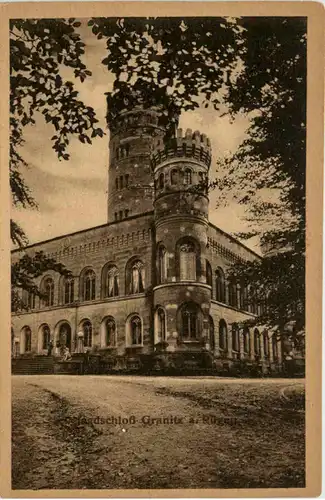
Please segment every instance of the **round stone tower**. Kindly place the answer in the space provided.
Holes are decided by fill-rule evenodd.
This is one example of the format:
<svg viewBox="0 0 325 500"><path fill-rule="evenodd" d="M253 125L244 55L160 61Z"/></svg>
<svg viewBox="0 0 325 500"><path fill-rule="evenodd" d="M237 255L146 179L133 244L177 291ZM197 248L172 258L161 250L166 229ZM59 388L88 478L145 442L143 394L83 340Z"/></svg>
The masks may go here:
<svg viewBox="0 0 325 500"><path fill-rule="evenodd" d="M156 259L156 280L153 292L154 308L156 312L155 325L155 344L160 343L162 336L167 341L169 350L200 349L209 346L209 315L211 295L211 287L207 282L207 265L206 256L209 201L206 188L211 158L211 147L209 139L198 131L194 132L188 129L184 135L180 128L175 137L166 144L160 138L156 139L153 153L151 158L155 187L154 210L155 217Z"/></svg>
<svg viewBox="0 0 325 500"><path fill-rule="evenodd" d="M153 198L154 192L152 171L150 165L150 156L153 140L162 140L166 130L159 123L159 108L145 108L139 105L114 114L110 112L107 118L110 134L109 151L110 149L109 162L108 209L108 222L125 219L138 214L153 210Z"/></svg>

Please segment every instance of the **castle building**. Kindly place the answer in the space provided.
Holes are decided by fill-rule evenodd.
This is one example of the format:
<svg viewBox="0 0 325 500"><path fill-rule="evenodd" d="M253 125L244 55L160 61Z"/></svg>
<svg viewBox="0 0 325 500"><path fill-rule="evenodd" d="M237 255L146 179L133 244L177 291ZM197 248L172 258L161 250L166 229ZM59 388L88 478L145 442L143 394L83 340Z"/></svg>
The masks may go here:
<svg viewBox="0 0 325 500"><path fill-rule="evenodd" d="M12 315L13 355L19 357L46 354L51 338L55 346L67 346L71 353L90 351L110 360L111 366L134 366L144 356L175 363L199 364L203 354L207 354L215 367L220 370L244 359L253 364L259 362L265 371L277 371L281 364L281 346L278 340L266 330L250 327L246 320L255 319L257 305L247 301L247 288L227 280L227 268L236 261L261 258L241 243L209 222L209 200L206 186L211 160L211 147L209 139L199 132L178 130L169 142L164 141L166 131L160 120L159 108L136 106L109 117L108 123L110 133L109 152L108 223L55 238L28 246L27 253L31 255L40 250L62 263L73 273L67 277L49 271L37 281L47 299L41 299L31 295L24 297L29 309ZM13 262L22 254L17 250L12 253Z"/></svg>

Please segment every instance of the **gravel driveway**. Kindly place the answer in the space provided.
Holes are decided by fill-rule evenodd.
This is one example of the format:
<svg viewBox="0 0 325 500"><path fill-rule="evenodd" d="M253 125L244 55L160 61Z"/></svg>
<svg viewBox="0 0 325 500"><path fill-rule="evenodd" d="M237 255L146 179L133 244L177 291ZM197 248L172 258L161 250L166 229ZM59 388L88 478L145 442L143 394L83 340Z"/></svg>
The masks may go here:
<svg viewBox="0 0 325 500"><path fill-rule="evenodd" d="M12 376L13 418L13 489L70 488L78 489L117 488L215 488L304 487L304 384L302 380L246 380L197 377L65 376Z"/></svg>

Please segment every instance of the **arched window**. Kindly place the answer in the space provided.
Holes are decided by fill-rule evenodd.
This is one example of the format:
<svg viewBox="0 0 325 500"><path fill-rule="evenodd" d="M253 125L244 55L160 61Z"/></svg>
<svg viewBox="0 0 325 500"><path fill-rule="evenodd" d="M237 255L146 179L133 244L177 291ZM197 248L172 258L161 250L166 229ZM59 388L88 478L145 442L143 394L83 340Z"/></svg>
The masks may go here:
<svg viewBox="0 0 325 500"><path fill-rule="evenodd" d="M131 275L130 292L131 294L142 293L144 290L144 267L142 262L141 261L137 261L135 262L134 262L131 268Z"/></svg>
<svg viewBox="0 0 325 500"><path fill-rule="evenodd" d="M158 183L159 189L163 189L164 187L164 173L160 173L158 179Z"/></svg>
<svg viewBox="0 0 325 500"><path fill-rule="evenodd" d="M22 331L23 335L23 342L24 352L30 352L31 350L31 331L30 327L26 326L25 326Z"/></svg>
<svg viewBox="0 0 325 500"><path fill-rule="evenodd" d="M243 350L245 354L249 354L250 350L250 335L248 327L244 327L243 330Z"/></svg>
<svg viewBox="0 0 325 500"><path fill-rule="evenodd" d="M186 168L184 174L184 184L187 185L191 185L192 183L192 173L191 169Z"/></svg>
<svg viewBox="0 0 325 500"><path fill-rule="evenodd" d="M227 326L226 322L222 319L219 322L219 346L220 350L226 351L227 349L228 340L227 335Z"/></svg>
<svg viewBox="0 0 325 500"><path fill-rule="evenodd" d="M157 342L161 342L166 340L166 318L164 308L163 310L160 306L156 311L157 325Z"/></svg>
<svg viewBox="0 0 325 500"><path fill-rule="evenodd" d="M158 283L163 283L166 281L167 277L167 255L166 248L162 245L160 245L158 249Z"/></svg>
<svg viewBox="0 0 325 500"><path fill-rule="evenodd" d="M23 290L22 299L24 306L28 308L29 309L35 309L36 305L36 296L34 293Z"/></svg>
<svg viewBox="0 0 325 500"><path fill-rule="evenodd" d="M234 306L232 307L237 307L237 286L235 282L234 281L230 281L228 285L228 289L229 305Z"/></svg>
<svg viewBox="0 0 325 500"><path fill-rule="evenodd" d="M89 320L85 320L82 324L82 329L84 336L84 347L91 347L92 345L92 325L90 321Z"/></svg>
<svg viewBox="0 0 325 500"><path fill-rule="evenodd" d="M256 293L256 291L253 287L252 289L251 287L250 292L251 298L250 296L251 302L251 312L256 315L258 314L258 307Z"/></svg>
<svg viewBox="0 0 325 500"><path fill-rule="evenodd" d="M173 169L171 172L171 185L177 185L178 183L178 171L177 169Z"/></svg>
<svg viewBox="0 0 325 500"><path fill-rule="evenodd" d="M247 311L249 311L249 306L248 308L249 303L248 296L248 289L247 285L242 285L241 288L241 298L242 302L241 309Z"/></svg>
<svg viewBox="0 0 325 500"><path fill-rule="evenodd" d="M118 296L119 294L119 273L118 268L114 265L112 265L107 268L106 275L105 286L104 284L105 292L105 297L111 297Z"/></svg>
<svg viewBox="0 0 325 500"><path fill-rule="evenodd" d="M255 356L259 357L261 354L260 336L259 330L257 329L255 329L254 332L254 352Z"/></svg>
<svg viewBox="0 0 325 500"><path fill-rule="evenodd" d="M235 323L233 323L232 326L232 350L236 352L239 352L240 348L239 341L239 332L238 325Z"/></svg>
<svg viewBox="0 0 325 500"><path fill-rule="evenodd" d="M28 305L30 309L35 309L36 305L36 295L34 293L30 292L28 296Z"/></svg>
<svg viewBox="0 0 325 500"><path fill-rule="evenodd" d="M45 307L49 307L54 305L54 283L53 278L49 277L44 280L42 290L43 294L44 292L45 297L43 300L43 304Z"/></svg>
<svg viewBox="0 0 325 500"><path fill-rule="evenodd" d="M119 189L119 185L118 176L115 180L115 187L117 191Z"/></svg>
<svg viewBox="0 0 325 500"><path fill-rule="evenodd" d="M69 323L65 321L59 323L59 338L58 338L60 346L62 347L67 346L70 352L71 351L72 341L72 334L71 327Z"/></svg>
<svg viewBox="0 0 325 500"><path fill-rule="evenodd" d="M137 316L133 316L130 320L130 341L131 345L142 345L142 323L140 317L136 315Z"/></svg>
<svg viewBox="0 0 325 500"><path fill-rule="evenodd" d="M179 245L179 273L180 281L196 281L196 255L195 246L192 242L188 241L183 243Z"/></svg>
<svg viewBox="0 0 325 500"><path fill-rule="evenodd" d="M212 269L210 264L208 260L206 260L206 280L207 284L211 286L212 288Z"/></svg>
<svg viewBox="0 0 325 500"><path fill-rule="evenodd" d="M190 302L181 306L179 311L180 313L180 318L179 331L181 336L183 340L188 341L195 340L199 339L201 331L201 318L200 309L198 305L194 303Z"/></svg>
<svg viewBox="0 0 325 500"><path fill-rule="evenodd" d="M263 333L263 341L264 355L267 360L270 356L269 347L269 339L268 332L266 329Z"/></svg>
<svg viewBox="0 0 325 500"><path fill-rule="evenodd" d="M49 345L50 339L50 329L48 325L44 325L42 328L42 348L43 350L47 350Z"/></svg>
<svg viewBox="0 0 325 500"><path fill-rule="evenodd" d="M215 272L216 293L216 300L220 302L225 303L225 281L224 274L223 270L219 268Z"/></svg>
<svg viewBox="0 0 325 500"><path fill-rule="evenodd" d="M243 292L243 286L241 284L237 283L237 307L242 310L243 310L243 299L244 301Z"/></svg>
<svg viewBox="0 0 325 500"><path fill-rule="evenodd" d="M215 339L214 324L213 320L211 316L209 316L209 337L210 349L214 351L215 349Z"/></svg>
<svg viewBox="0 0 325 500"><path fill-rule="evenodd" d="M95 298L96 278L94 271L90 269L90 270L86 271L83 278L83 300L87 301L96 299Z"/></svg>
<svg viewBox="0 0 325 500"><path fill-rule="evenodd" d="M69 304L74 302L74 279L71 277L67 277L69 278L65 278L64 283L64 304Z"/></svg>
<svg viewBox="0 0 325 500"><path fill-rule="evenodd" d="M272 348L273 360L276 361L278 360L278 344L277 335L275 332L272 336Z"/></svg>
<svg viewBox="0 0 325 500"><path fill-rule="evenodd" d="M109 347L111 347L115 346L116 325L114 318L110 317L106 319L105 324L105 345Z"/></svg>

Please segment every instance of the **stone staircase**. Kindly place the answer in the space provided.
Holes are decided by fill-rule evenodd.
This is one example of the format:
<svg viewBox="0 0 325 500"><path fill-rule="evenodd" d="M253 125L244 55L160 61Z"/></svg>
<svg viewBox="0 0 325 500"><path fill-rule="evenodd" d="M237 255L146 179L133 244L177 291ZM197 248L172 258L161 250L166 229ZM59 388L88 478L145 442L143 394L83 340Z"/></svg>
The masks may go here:
<svg viewBox="0 0 325 500"><path fill-rule="evenodd" d="M36 356L34 357L24 357L16 358L12 359L12 374L30 375L37 374L54 374L54 359L50 356Z"/></svg>

